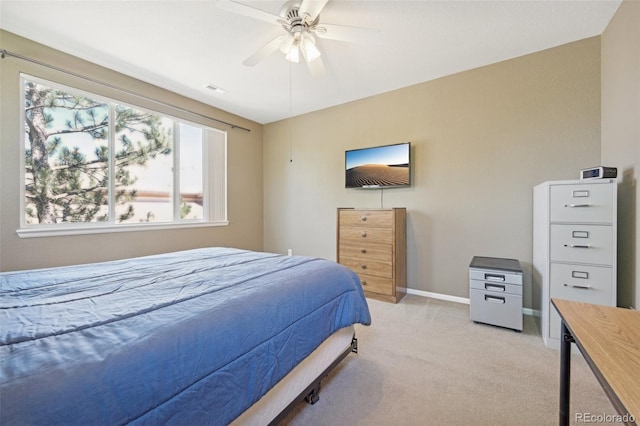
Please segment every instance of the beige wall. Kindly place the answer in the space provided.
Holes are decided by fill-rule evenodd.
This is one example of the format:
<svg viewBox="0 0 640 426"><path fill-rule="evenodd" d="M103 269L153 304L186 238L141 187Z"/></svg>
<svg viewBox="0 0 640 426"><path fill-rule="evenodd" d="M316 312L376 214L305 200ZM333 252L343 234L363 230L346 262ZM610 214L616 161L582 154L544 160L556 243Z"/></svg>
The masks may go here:
<svg viewBox="0 0 640 426"><path fill-rule="evenodd" d="M525 270L525 307L539 308L539 294L531 288L532 234L532 187L546 180L577 179L579 169L600 163L600 38L596 37L350 103L267 125L264 129L264 250L285 253L289 247L297 254L336 258L336 207L406 207L408 211L408 286L412 289L468 298L468 265L473 255L518 258ZM404 189L358 190L344 188L344 150L406 141L412 142L413 166L413 186Z"/></svg>
<svg viewBox="0 0 640 426"><path fill-rule="evenodd" d="M632 306L640 310L640 240L638 229L640 206L640 193L637 182L640 175L640 2L624 0L602 35L602 165L618 166L618 306Z"/></svg>
<svg viewBox="0 0 640 426"><path fill-rule="evenodd" d="M76 236L20 239L16 234L19 224L19 135L22 125L19 120L19 71L47 79L174 115L213 126L212 122L180 113L171 108L161 109L155 104L142 101L100 85L95 84L37 65L10 57L0 60L0 89L1 93L0 118L0 271L99 261L213 245L237 247L258 250L262 250L262 188L258 183L262 177L262 125L255 123L86 62L0 30L0 48L22 55L138 93L251 129L251 133L219 127L228 131L228 210L229 226L178 230L152 231Z"/></svg>

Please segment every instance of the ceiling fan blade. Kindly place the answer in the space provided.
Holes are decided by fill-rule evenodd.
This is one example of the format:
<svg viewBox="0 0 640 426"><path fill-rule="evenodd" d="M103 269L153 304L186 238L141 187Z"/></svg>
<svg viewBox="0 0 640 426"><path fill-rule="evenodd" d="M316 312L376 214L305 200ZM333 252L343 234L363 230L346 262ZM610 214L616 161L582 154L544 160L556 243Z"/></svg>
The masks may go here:
<svg viewBox="0 0 640 426"><path fill-rule="evenodd" d="M332 24L319 24L314 31L319 38L357 43L370 43L380 41L382 35L380 30L368 28L347 26Z"/></svg>
<svg viewBox="0 0 640 426"><path fill-rule="evenodd" d="M260 62L267 57L277 50L278 50L284 40L287 38L288 34L282 34L277 37L268 43L259 50L249 57L242 62L246 66L253 66Z"/></svg>
<svg viewBox="0 0 640 426"><path fill-rule="evenodd" d="M303 0L298 10L298 14L302 17L306 14L309 15L309 21L315 20L318 15L325 6L329 0Z"/></svg>
<svg viewBox="0 0 640 426"><path fill-rule="evenodd" d="M281 17L264 11L238 2L231 0L217 0L217 6L221 9L255 19L275 24L287 23Z"/></svg>
<svg viewBox="0 0 640 426"><path fill-rule="evenodd" d="M326 70L325 68L321 57L318 57L312 61L307 63L310 73L314 78L320 78L325 76L326 74Z"/></svg>

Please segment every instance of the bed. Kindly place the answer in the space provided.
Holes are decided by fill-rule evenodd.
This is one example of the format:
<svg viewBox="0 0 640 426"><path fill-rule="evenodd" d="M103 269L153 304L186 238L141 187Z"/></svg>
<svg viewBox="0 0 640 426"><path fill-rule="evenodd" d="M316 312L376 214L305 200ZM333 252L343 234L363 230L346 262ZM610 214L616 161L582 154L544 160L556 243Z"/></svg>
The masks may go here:
<svg viewBox="0 0 640 426"><path fill-rule="evenodd" d="M0 273L0 424L213 424L269 424L281 418L285 410L306 394L313 403L321 380L336 363L356 347L353 324L370 324L370 314L357 276L347 268L330 261L311 257L289 256L236 249L214 247L85 265Z"/></svg>

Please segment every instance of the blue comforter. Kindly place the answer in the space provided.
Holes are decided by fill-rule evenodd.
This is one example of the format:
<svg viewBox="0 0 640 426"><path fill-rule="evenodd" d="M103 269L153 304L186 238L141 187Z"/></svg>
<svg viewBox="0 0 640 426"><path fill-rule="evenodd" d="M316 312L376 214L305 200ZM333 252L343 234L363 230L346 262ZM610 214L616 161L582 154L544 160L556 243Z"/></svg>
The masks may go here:
<svg viewBox="0 0 640 426"><path fill-rule="evenodd" d="M111 262L0 274L0 424L202 424L227 424L255 402L334 331L355 323L370 324L370 317L358 277L347 268L330 261L307 257L294 257L224 248L206 248Z"/></svg>

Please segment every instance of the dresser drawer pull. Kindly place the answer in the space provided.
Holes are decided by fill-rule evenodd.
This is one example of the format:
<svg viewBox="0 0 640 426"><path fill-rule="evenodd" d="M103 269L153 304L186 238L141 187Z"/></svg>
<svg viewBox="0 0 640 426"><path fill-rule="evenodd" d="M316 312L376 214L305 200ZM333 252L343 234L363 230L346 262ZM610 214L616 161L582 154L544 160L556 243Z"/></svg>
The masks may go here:
<svg viewBox="0 0 640 426"><path fill-rule="evenodd" d="M504 282L505 280L505 275L493 274L485 273L484 276L485 280L490 281L499 281Z"/></svg>
<svg viewBox="0 0 640 426"><path fill-rule="evenodd" d="M573 277L571 278L584 279L588 279L589 277L589 273L585 271L572 271L571 276Z"/></svg>
<svg viewBox="0 0 640 426"><path fill-rule="evenodd" d="M366 280L362 280L361 282L363 286L366 286L367 284Z"/></svg>
<svg viewBox="0 0 640 426"><path fill-rule="evenodd" d="M506 303L506 299L503 297L498 297L486 295L484 297L485 301L493 303L497 303L502 304Z"/></svg>
<svg viewBox="0 0 640 426"><path fill-rule="evenodd" d="M363 269L367 269L367 265L366 264L362 264L361 267Z"/></svg>
<svg viewBox="0 0 640 426"><path fill-rule="evenodd" d="M367 237L367 232L365 231L364 230L361 234L362 237L365 238Z"/></svg>
<svg viewBox="0 0 640 426"><path fill-rule="evenodd" d="M485 283L485 289L487 290L502 291L502 292L506 291L506 286L497 284Z"/></svg>
<svg viewBox="0 0 640 426"><path fill-rule="evenodd" d="M572 193L573 198L585 197L589 197L589 191L587 190L573 190Z"/></svg>
<svg viewBox="0 0 640 426"><path fill-rule="evenodd" d="M364 214L362 217L361 215L361 221L366 222L367 218Z"/></svg>
<svg viewBox="0 0 640 426"><path fill-rule="evenodd" d="M581 245L571 244L569 245L565 244L564 247L576 248L583 249L588 249L593 247L590 245Z"/></svg>
<svg viewBox="0 0 640 426"><path fill-rule="evenodd" d="M589 238L589 232L587 231L572 231L572 237L575 238Z"/></svg>
<svg viewBox="0 0 640 426"><path fill-rule="evenodd" d="M574 285L570 285L565 283L564 286L567 287L584 290L592 290L593 288L594 287L588 286Z"/></svg>
<svg viewBox="0 0 640 426"><path fill-rule="evenodd" d="M366 249L362 249L360 250L362 254L366 254L367 252L367 250Z"/></svg>

